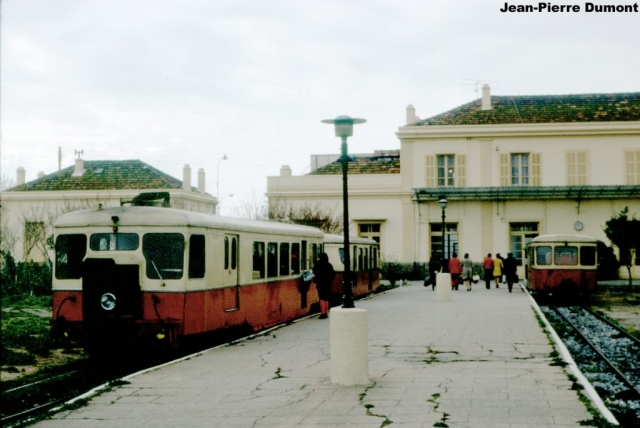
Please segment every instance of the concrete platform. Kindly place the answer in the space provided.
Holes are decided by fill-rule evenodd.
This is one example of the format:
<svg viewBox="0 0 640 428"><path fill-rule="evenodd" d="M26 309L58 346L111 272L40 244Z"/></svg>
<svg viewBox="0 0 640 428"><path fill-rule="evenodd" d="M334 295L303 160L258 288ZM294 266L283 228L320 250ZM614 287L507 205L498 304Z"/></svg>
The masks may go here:
<svg viewBox="0 0 640 428"><path fill-rule="evenodd" d="M116 427L383 427L421 428L434 426L492 428L579 427L579 421L593 418L579 398L566 371L549 356L553 349L537 319L528 296L517 287L512 294L505 288L486 290L483 283L477 284L471 292L453 291L449 302L438 302L434 291L418 282L411 282L407 286L355 303L368 312L370 384L355 386L339 386L330 383L329 322L315 316L233 345L214 349L181 362L132 376L125 385L103 391L90 398L87 404L74 410L66 410L34 425L39 428Z"/></svg>

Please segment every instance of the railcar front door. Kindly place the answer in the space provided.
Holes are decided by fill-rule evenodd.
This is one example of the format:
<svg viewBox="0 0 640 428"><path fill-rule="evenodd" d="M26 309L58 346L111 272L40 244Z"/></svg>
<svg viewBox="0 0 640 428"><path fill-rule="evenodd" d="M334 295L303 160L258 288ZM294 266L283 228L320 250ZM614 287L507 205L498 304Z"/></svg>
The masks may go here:
<svg viewBox="0 0 640 428"><path fill-rule="evenodd" d="M225 234L224 241L224 268L223 272L224 296L224 307L225 311L233 311L239 309L239 236L235 234Z"/></svg>

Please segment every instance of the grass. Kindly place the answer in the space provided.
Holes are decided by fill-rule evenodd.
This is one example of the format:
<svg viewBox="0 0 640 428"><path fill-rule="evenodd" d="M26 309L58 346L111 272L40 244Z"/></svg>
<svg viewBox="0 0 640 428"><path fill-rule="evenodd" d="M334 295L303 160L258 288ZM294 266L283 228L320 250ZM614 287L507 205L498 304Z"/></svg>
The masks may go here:
<svg viewBox="0 0 640 428"><path fill-rule="evenodd" d="M51 310L51 296L39 297L24 295L26 296L7 296L2 298L2 309L0 317L2 339L0 353L0 363L4 366L34 364L36 356L48 356L52 345L49 327L51 318L29 312L30 309L36 309Z"/></svg>

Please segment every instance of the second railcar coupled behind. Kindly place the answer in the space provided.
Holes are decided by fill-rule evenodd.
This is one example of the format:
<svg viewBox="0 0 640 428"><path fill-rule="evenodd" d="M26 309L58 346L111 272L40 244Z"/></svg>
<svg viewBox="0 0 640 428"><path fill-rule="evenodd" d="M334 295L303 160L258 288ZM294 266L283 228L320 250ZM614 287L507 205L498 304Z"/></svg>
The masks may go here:
<svg viewBox="0 0 640 428"><path fill-rule="evenodd" d="M379 286L379 245L375 240L361 237L352 237L349 238L351 251L350 256L352 279L352 291L354 298L362 297L375 291ZM336 272L336 276L332 284L332 304L338 304L341 300L344 291L343 287L344 273L345 268L344 263L344 239L343 235L326 234L324 236L325 251Z"/></svg>

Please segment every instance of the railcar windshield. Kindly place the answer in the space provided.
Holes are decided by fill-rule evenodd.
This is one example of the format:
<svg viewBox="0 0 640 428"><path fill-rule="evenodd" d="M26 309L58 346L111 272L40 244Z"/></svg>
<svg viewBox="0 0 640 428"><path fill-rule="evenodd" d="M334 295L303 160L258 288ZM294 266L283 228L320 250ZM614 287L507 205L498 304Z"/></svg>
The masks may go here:
<svg viewBox="0 0 640 428"><path fill-rule="evenodd" d="M90 248L94 251L135 251L139 246L139 238L138 234L132 233L101 233L97 234L92 234L90 238Z"/></svg>
<svg viewBox="0 0 640 428"><path fill-rule="evenodd" d="M568 265L578 265L578 246L556 246L554 249L554 264L559 266Z"/></svg>
<svg viewBox="0 0 640 428"><path fill-rule="evenodd" d="M82 263L86 254L87 248L87 237L83 234L67 234L63 235L59 235L56 240L55 247L56 256L55 261L55 275L57 279L79 279L81 276L81 271Z"/></svg>
<svg viewBox="0 0 640 428"><path fill-rule="evenodd" d="M539 265L552 265L552 246L535 246L536 263Z"/></svg>
<svg viewBox="0 0 640 428"><path fill-rule="evenodd" d="M174 233L148 233L143 236L143 252L146 262L146 276L151 279L159 279L163 280L170 279L181 279L183 275L184 265L184 253L185 240L182 234Z"/></svg>

